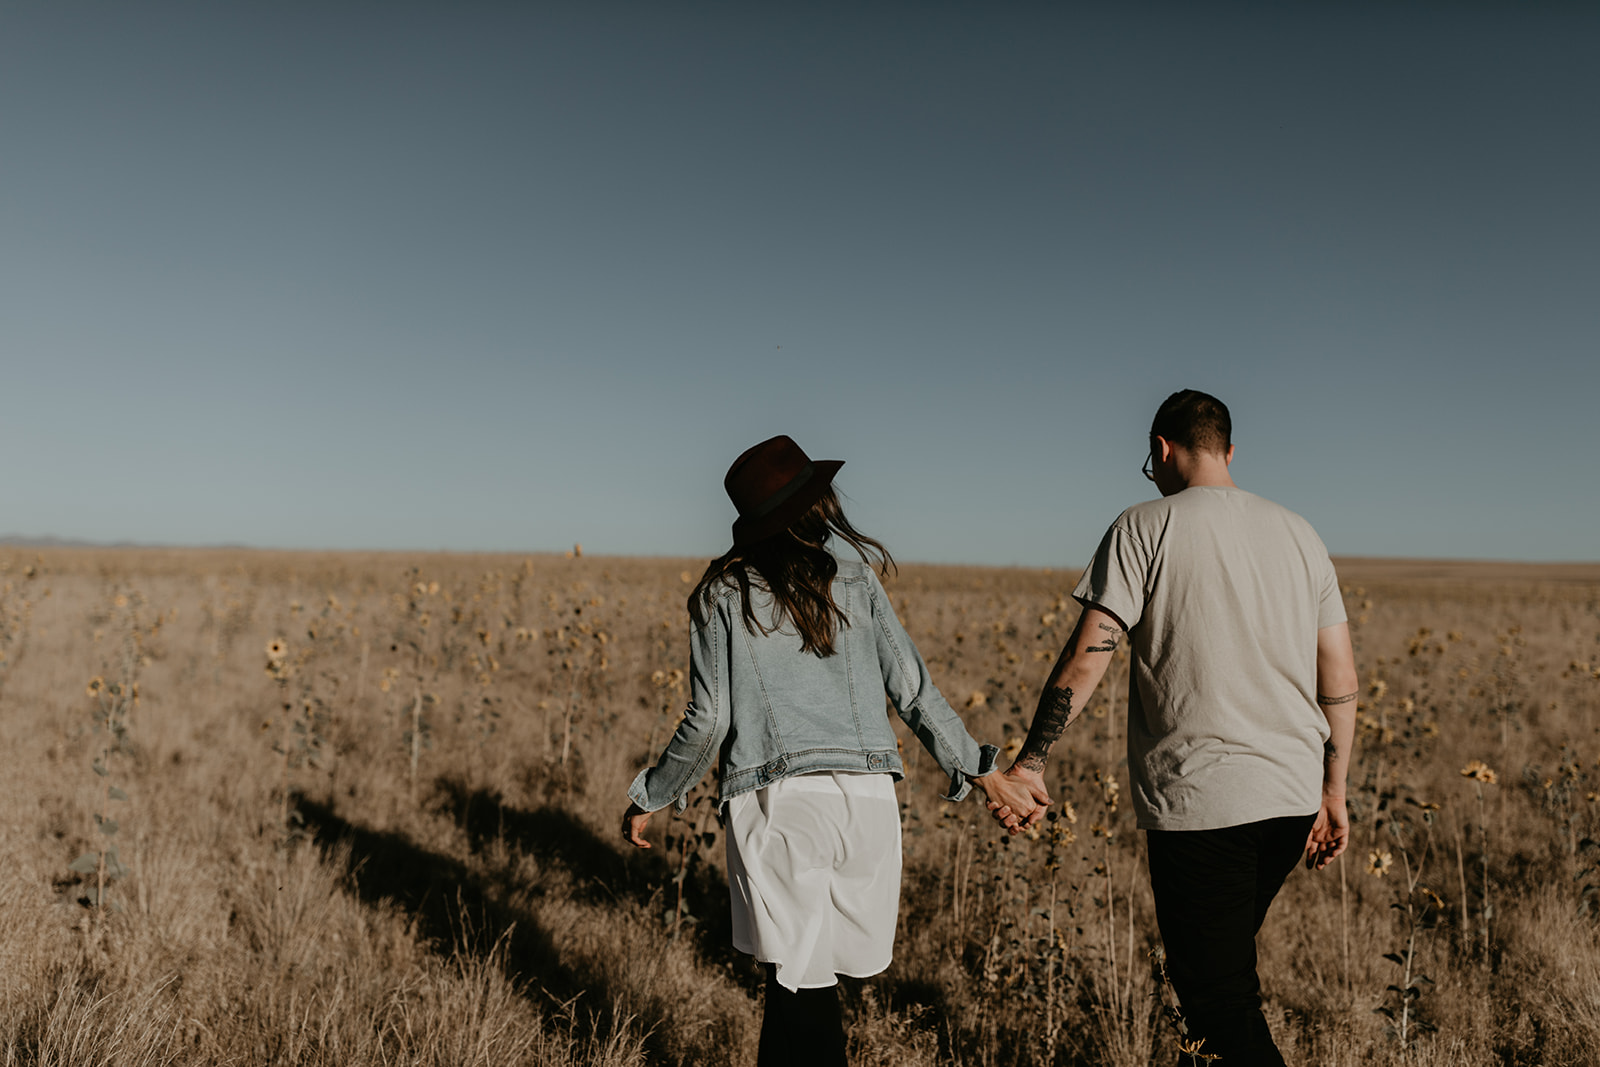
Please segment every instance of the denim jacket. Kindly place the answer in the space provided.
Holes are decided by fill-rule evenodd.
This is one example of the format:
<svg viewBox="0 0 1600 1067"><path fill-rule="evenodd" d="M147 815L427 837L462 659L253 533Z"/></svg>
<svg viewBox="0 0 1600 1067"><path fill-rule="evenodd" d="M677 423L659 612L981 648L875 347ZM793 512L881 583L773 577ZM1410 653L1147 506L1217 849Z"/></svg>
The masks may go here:
<svg viewBox="0 0 1600 1067"><path fill-rule="evenodd" d="M880 694L886 691L897 712L951 779L947 800L962 800L971 788L967 776L981 776L993 771L998 749L976 743L934 684L924 661L898 619L875 571L860 560L840 560L831 595L850 621L838 629L834 654L824 659L803 651L792 621L766 635L747 629L736 586L711 593L707 622L691 631L690 698L684 717L656 765L639 773L628 795L642 810L653 811L674 803L683 811L687 793L703 778L715 755L721 757L720 797L723 801L789 776L823 770L892 773L898 781L905 772ZM771 620L773 602L769 592L752 586L752 603L757 619Z"/></svg>

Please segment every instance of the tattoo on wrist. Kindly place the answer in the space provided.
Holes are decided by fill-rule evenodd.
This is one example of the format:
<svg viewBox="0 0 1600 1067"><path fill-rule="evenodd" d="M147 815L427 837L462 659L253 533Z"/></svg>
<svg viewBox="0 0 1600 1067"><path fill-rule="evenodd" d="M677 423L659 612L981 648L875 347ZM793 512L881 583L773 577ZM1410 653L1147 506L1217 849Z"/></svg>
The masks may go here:
<svg viewBox="0 0 1600 1067"><path fill-rule="evenodd" d="M1324 706L1328 706L1341 705L1353 701L1357 699L1358 693L1354 692L1342 696L1334 697L1326 696L1319 693L1316 698L1317 703Z"/></svg>
<svg viewBox="0 0 1600 1067"><path fill-rule="evenodd" d="M1028 771L1042 772L1051 748L1072 719L1073 692L1070 687L1049 686L1041 696L1040 703L1027 737L1015 764Z"/></svg>

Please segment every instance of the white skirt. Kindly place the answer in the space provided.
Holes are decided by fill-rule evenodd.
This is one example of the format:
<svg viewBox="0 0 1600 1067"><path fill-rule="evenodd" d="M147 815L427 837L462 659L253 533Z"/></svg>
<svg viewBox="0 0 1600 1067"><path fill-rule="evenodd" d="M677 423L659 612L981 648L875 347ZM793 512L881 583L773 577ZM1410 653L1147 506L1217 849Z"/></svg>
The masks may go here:
<svg viewBox="0 0 1600 1067"><path fill-rule="evenodd" d="M777 982L789 990L836 985L838 973L863 978L882 972L891 963L901 877L901 825L892 775L826 771L784 778L764 788L731 798L726 805L726 833L734 947L775 966Z"/></svg>

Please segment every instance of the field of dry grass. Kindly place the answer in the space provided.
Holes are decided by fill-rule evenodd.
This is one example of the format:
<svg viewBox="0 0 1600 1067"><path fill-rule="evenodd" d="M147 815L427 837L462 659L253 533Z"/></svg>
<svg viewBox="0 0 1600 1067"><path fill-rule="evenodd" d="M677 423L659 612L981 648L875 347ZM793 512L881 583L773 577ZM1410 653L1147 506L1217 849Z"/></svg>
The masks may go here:
<svg viewBox="0 0 1600 1067"><path fill-rule="evenodd" d="M750 1064L760 1015L758 972L728 946L726 886L709 779L683 817L657 819L650 853L626 850L616 830L627 783L671 731L684 698L685 598L697 562L661 560L56 549L0 551L0 737L9 765L0 785L0 1039L5 1064ZM1341 567L1364 687L1353 792L1355 846L1338 866L1292 875L1260 939L1269 1017L1292 1063L1588 1064L1600 1055L1600 569L1348 562ZM909 739L902 797L908 854L896 962L885 976L846 987L855 1064L1142 1064L1176 1059L1140 847L1127 803L1122 749L1125 659L1057 751L1059 817L1034 839L1000 837L977 801L940 802L936 767ZM1070 573L910 566L889 589L941 686L982 739L1020 740L1037 688L1074 619Z"/></svg>

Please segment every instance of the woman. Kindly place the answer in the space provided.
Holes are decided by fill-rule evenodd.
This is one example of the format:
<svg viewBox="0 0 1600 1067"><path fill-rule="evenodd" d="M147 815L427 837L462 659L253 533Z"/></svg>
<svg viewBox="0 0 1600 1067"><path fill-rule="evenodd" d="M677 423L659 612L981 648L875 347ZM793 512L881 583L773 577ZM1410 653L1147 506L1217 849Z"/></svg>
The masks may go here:
<svg viewBox="0 0 1600 1067"><path fill-rule="evenodd" d="M961 800L976 782L988 795L997 749L976 743L934 685L869 561L887 573L893 561L881 543L858 532L846 519L831 483L842 461L811 461L792 439L779 435L744 452L729 470L724 486L739 512L730 552L711 562L688 601L691 620L690 702L660 761L634 779L622 828L625 838L642 849L650 813L684 799L719 755L735 947L767 964L766 1006L758 1063L845 1064L845 1041L837 993L837 974L868 977L888 968L896 924L901 863L899 811L893 784L904 771L881 700L882 691L951 780L946 800ZM854 548L861 560L838 560L828 548L835 537Z"/></svg>

